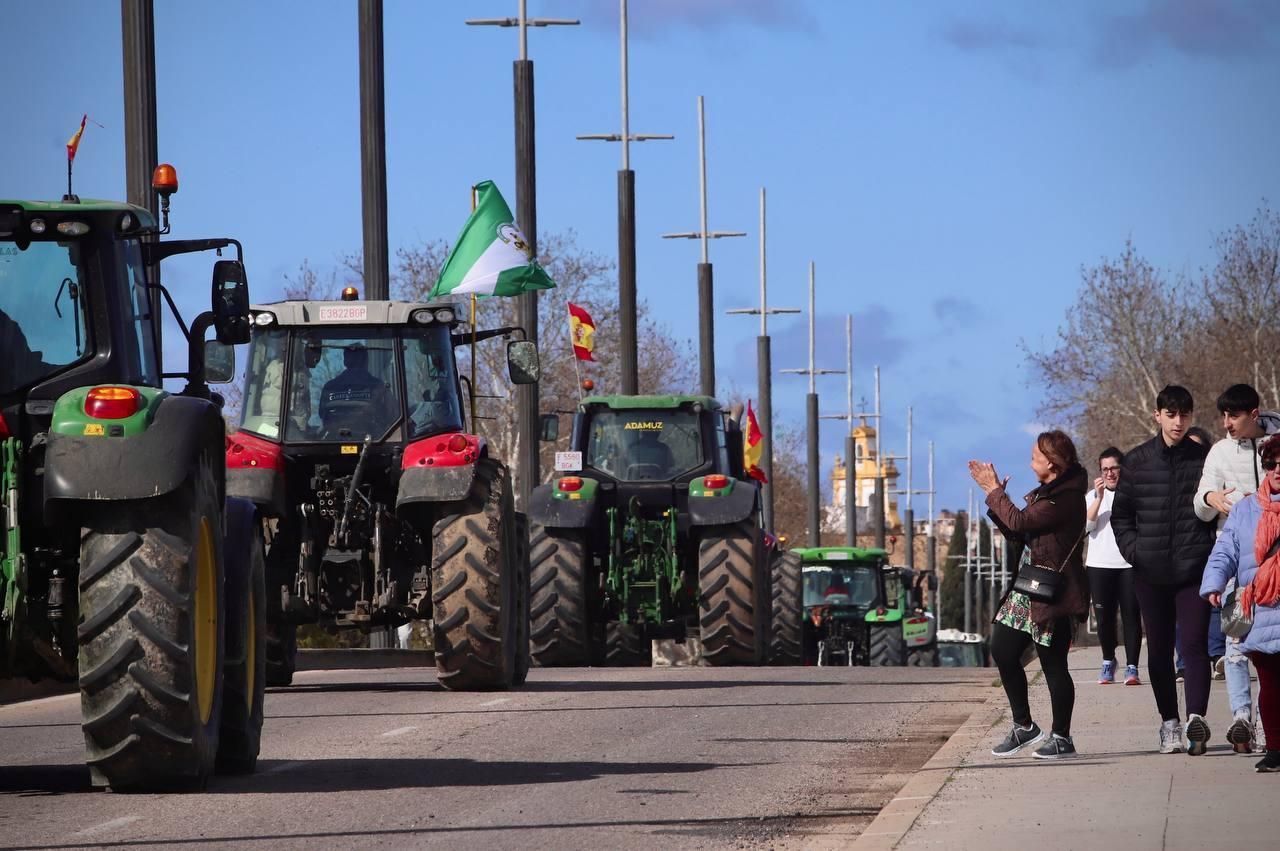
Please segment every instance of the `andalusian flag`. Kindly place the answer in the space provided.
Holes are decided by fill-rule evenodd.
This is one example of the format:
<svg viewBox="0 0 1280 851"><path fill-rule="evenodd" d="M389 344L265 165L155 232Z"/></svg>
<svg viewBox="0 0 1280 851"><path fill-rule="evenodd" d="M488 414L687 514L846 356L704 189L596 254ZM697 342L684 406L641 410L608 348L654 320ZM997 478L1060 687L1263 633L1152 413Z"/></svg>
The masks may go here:
<svg viewBox="0 0 1280 851"><path fill-rule="evenodd" d="M581 361L594 361L592 354L594 350L594 336L596 328L595 324L589 313L582 308L572 303L567 303L569 316L571 341L575 357Z"/></svg>
<svg viewBox="0 0 1280 851"><path fill-rule="evenodd" d="M747 407L747 423L744 436L744 461L747 474L762 483L768 483L767 477L759 465L761 461L763 452L763 436L749 399Z"/></svg>
<svg viewBox="0 0 1280 851"><path fill-rule="evenodd" d="M530 291L555 287L555 283L536 262L531 253L528 241L515 223L511 211L492 181L485 181L474 187L477 199L475 209L466 223L430 294L431 298L452 294L515 296Z"/></svg>
<svg viewBox="0 0 1280 851"><path fill-rule="evenodd" d="M83 114L79 128L69 140L66 146L68 159L69 162L74 161L83 132L84 132L87 120L87 114Z"/></svg>

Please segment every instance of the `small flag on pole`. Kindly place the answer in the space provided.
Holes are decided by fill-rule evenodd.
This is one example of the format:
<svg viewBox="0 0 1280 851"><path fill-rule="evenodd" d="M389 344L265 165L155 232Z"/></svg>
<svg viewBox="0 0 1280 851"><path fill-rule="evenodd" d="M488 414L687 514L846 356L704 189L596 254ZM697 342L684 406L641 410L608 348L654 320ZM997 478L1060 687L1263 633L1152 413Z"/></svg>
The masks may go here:
<svg viewBox="0 0 1280 851"><path fill-rule="evenodd" d="M580 361L594 361L592 354L594 350L594 336L596 328L594 321L586 310L572 303L567 303L568 307L570 326L570 337L575 357Z"/></svg>
<svg viewBox="0 0 1280 851"><path fill-rule="evenodd" d="M69 162L74 161L87 121L87 114L83 114L81 122L78 129L69 140L66 146L68 159Z"/></svg>
<svg viewBox="0 0 1280 851"><path fill-rule="evenodd" d="M747 474L752 478L762 483L768 483L768 479L759 465L762 459L763 449L763 436L749 399L747 407L747 423L744 438L744 461Z"/></svg>
<svg viewBox="0 0 1280 851"><path fill-rule="evenodd" d="M482 296L514 296L531 291L556 287L555 283L533 258L528 241L516 224L509 208L492 181L483 181L475 187L475 206L443 268L429 297L434 298L450 294L474 294Z"/></svg>

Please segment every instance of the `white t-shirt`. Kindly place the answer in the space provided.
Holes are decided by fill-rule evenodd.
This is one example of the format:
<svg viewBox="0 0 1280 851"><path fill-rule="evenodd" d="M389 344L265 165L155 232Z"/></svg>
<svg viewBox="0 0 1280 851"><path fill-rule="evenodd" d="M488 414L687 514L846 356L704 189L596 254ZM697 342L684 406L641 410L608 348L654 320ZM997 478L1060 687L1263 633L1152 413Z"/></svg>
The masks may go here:
<svg viewBox="0 0 1280 851"><path fill-rule="evenodd" d="M1103 489L1102 504L1094 521L1086 521L1086 529L1088 533L1088 543L1085 560L1085 565L1091 567L1120 569L1132 567L1119 552L1111 524L1111 510L1115 492L1109 489ZM1096 497L1092 489L1086 496L1086 510L1091 509Z"/></svg>

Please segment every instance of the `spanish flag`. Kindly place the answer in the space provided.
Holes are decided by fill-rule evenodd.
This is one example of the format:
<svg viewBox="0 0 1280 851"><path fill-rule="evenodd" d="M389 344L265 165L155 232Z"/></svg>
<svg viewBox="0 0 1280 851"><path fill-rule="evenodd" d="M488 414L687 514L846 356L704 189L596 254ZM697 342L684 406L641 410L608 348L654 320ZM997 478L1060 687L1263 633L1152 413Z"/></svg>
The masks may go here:
<svg viewBox="0 0 1280 851"><path fill-rule="evenodd" d="M81 123L78 129L68 142L66 146L68 159L69 162L74 161L87 120L87 114L83 114Z"/></svg>
<svg viewBox="0 0 1280 851"><path fill-rule="evenodd" d="M596 326L590 315L582 308L572 303L567 303L570 323L570 337L575 357L581 361L594 361L592 354L594 350L594 337Z"/></svg>
<svg viewBox="0 0 1280 851"><path fill-rule="evenodd" d="M744 437L744 458L746 473L751 477L762 483L768 483L767 477L759 465L761 461L763 452L763 436L749 399L747 407L747 422Z"/></svg>

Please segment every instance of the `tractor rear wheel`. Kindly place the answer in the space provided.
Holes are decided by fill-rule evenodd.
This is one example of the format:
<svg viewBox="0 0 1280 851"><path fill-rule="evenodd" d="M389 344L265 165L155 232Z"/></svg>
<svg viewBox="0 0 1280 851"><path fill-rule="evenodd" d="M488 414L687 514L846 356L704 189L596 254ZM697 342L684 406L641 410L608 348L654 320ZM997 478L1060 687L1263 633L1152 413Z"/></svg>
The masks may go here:
<svg viewBox="0 0 1280 851"><path fill-rule="evenodd" d="M615 621L609 621L606 626L606 636L604 652L606 665L617 667L650 667L652 663L652 642L645 640L639 628L632 624Z"/></svg>
<svg viewBox="0 0 1280 851"><path fill-rule="evenodd" d="M81 621L78 631L82 725L93 784L123 791L167 791L176 787L203 788L215 766L222 708L224 649L223 505L218 496L212 457L206 455L194 466L181 488L158 499L95 506L82 532L79 583Z"/></svg>
<svg viewBox="0 0 1280 851"><path fill-rule="evenodd" d="M802 565L799 556L789 551L774 553L771 563L772 624L768 663L772 665L799 665L802 661L802 626L803 616L802 593Z"/></svg>
<svg viewBox="0 0 1280 851"><path fill-rule="evenodd" d="M447 505L433 529L432 590L434 643L439 682L449 690L507 689L512 685L515 676L519 591L510 477L505 465L488 457L478 460L471 493L467 499Z"/></svg>
<svg viewBox="0 0 1280 851"><path fill-rule="evenodd" d="M888 666L899 667L907 665L907 650L901 622L894 622L883 625L871 626L870 631L868 662L869 666Z"/></svg>
<svg viewBox="0 0 1280 851"><path fill-rule="evenodd" d="M287 622L268 622L264 633L266 659L264 681L267 686L278 687L291 685L296 669L297 645L297 626Z"/></svg>
<svg viewBox="0 0 1280 851"><path fill-rule="evenodd" d="M534 523L531 532L530 562L531 566L531 653L536 664L543 667L572 666L587 666L591 661L587 599L586 592L590 560L584 531L576 529L550 529Z"/></svg>
<svg viewBox="0 0 1280 851"><path fill-rule="evenodd" d="M699 580L699 610L703 657L711 666L763 664L767 647L769 620L772 613L768 575L760 555L760 529L748 523L741 522L733 525L704 528L699 548L698 576Z"/></svg>
<svg viewBox="0 0 1280 851"><path fill-rule="evenodd" d="M914 667L939 667L939 656L937 644L935 643L923 647L911 648L908 653L907 664Z"/></svg>
<svg viewBox="0 0 1280 851"><path fill-rule="evenodd" d="M226 612L223 708L216 767L222 773L246 774L254 772L259 752L263 721L266 677L266 613L265 562L259 522L251 502L229 499L226 519L227 533L225 537Z"/></svg>
<svg viewBox="0 0 1280 851"><path fill-rule="evenodd" d="M517 555L517 585L519 597L518 603L515 671L512 685L521 685L526 682L531 663L530 628L530 613L531 601L529 520L527 514L518 511L515 515L515 551Z"/></svg>

